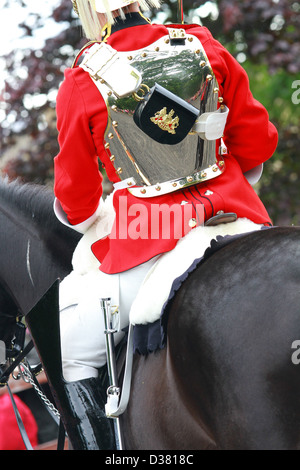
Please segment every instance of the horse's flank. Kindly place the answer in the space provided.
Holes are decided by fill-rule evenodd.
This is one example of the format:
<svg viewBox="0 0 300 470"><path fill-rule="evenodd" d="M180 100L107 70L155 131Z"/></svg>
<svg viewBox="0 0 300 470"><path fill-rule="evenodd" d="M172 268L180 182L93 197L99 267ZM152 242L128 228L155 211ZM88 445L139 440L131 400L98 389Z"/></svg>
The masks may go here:
<svg viewBox="0 0 300 470"><path fill-rule="evenodd" d="M300 337L300 228L276 228L251 234L235 241L215 253L186 280L170 307L168 326L168 343L166 349L149 356L136 358L132 397L124 425L132 443L139 448L192 449L298 449L300 445L300 367L292 363L292 343ZM147 432L142 433L142 427L147 421ZM145 421L138 417L144 415Z"/></svg>

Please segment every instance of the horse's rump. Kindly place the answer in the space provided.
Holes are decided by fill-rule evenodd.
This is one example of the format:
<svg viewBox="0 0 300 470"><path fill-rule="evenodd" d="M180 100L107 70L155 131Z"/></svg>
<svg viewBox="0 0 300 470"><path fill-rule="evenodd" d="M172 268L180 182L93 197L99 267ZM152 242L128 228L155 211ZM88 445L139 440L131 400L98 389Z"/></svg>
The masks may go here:
<svg viewBox="0 0 300 470"><path fill-rule="evenodd" d="M206 425L221 448L271 448L275 449L296 448L299 444L300 408L300 370L291 362L292 343L300 337L300 288L300 228L275 228L250 234L234 241L211 256L190 275L176 296L169 312L168 335L169 352L182 390L189 384L188 403L195 413L202 416L205 409Z"/></svg>

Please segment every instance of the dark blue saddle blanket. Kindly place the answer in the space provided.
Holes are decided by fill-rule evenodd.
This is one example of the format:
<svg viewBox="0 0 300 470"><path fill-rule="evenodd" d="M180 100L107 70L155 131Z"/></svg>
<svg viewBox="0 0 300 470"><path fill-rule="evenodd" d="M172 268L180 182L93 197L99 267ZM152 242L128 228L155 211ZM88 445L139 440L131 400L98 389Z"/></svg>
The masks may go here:
<svg viewBox="0 0 300 470"><path fill-rule="evenodd" d="M183 283L187 278L198 266L206 261L212 255L230 243L239 238L247 236L250 232L241 234L224 236L219 236L212 240L210 245L206 250L202 257L195 260L186 272L174 280L171 289L169 296L162 309L160 319L152 323L144 325L143 324L134 326L133 340L134 344L134 352L143 355L156 351L165 347L167 335L167 324L169 311L172 300L173 299ZM269 227L263 227L262 229L271 228Z"/></svg>

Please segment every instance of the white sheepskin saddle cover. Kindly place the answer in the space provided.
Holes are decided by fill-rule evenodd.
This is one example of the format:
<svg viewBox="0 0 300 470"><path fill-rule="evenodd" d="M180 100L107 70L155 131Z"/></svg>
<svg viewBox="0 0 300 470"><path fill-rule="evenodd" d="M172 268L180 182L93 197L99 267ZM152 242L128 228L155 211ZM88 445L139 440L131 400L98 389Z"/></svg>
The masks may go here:
<svg viewBox="0 0 300 470"><path fill-rule="evenodd" d="M195 259L201 258L206 250L210 245L212 240L218 236L235 235L261 229L261 225L255 224L247 219L239 219L235 222L208 227L198 227L189 232L185 237L179 240L175 248L161 256L148 273L131 308L130 319L132 324L145 324L153 322L159 319L163 307L168 298L174 280L186 272L193 263Z"/></svg>
<svg viewBox="0 0 300 470"><path fill-rule="evenodd" d="M233 235L245 233L261 229L261 225L257 225L247 219L241 218L232 223L222 224L216 226L198 227L190 231L185 237L180 240L172 251L162 254L151 268L143 282L132 306L130 313L130 320L132 324L145 324L152 323L159 319L163 307L169 296L173 281L187 271L195 259L201 258L213 239L219 236ZM76 285L82 289L91 278L94 272L99 270L100 264L91 251L91 246L94 242L110 233L114 218L114 211L112 203L112 197L108 197L100 207L99 214L96 221L83 236L74 252L73 259L73 272L62 282L75 283L73 291L76 296ZM70 305L73 299L64 299L63 303Z"/></svg>

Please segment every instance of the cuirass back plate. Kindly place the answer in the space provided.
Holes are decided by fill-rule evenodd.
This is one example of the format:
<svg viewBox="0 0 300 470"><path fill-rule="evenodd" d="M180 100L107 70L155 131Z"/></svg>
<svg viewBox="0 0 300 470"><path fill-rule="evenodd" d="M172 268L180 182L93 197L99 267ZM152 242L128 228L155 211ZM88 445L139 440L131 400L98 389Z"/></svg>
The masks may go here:
<svg viewBox="0 0 300 470"><path fill-rule="evenodd" d="M197 134L191 133L178 144L174 145L160 144L143 133L134 123L133 115L138 102L131 96L118 100L104 84L98 86L107 104L109 119L105 140L109 149L110 157L121 179L133 178L138 186L143 186L139 193L134 190L137 196L144 197L157 195L158 191L170 192L195 183L218 176L224 170L216 165L216 140L204 140ZM172 43L168 35L144 49L130 52L120 53L135 68L142 74L142 83L150 88L157 83L199 109L199 113L213 112L218 109L219 90L217 82L201 42L194 36L187 34L185 40L178 45Z"/></svg>

